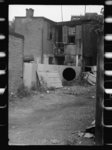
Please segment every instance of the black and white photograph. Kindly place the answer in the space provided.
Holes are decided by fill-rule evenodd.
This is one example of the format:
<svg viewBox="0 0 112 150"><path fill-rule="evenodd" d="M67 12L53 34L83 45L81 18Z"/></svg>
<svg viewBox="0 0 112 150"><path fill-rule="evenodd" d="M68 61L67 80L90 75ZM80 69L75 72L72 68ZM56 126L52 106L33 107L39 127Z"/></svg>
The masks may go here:
<svg viewBox="0 0 112 150"><path fill-rule="evenodd" d="M100 106L102 101L102 94L99 82L104 82L101 80L99 81L103 61L99 59L104 51L103 35L104 33L104 5L13 5L9 4L8 21L9 30L8 39L8 69L9 75L8 80L9 93L8 125L8 131L9 145L75 145L88 146L102 145L102 131L101 127L102 117L102 110Z"/></svg>

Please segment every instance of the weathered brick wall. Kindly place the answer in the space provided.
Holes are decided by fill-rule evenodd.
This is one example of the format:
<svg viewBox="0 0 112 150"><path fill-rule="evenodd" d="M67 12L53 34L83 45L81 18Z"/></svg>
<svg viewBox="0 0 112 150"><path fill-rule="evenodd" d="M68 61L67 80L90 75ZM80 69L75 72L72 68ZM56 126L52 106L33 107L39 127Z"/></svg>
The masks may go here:
<svg viewBox="0 0 112 150"><path fill-rule="evenodd" d="M8 62L9 66L9 92L14 92L12 93L16 92L16 91L20 84L22 84L23 78L22 79L23 75L23 39L10 34L9 35L9 64Z"/></svg>
<svg viewBox="0 0 112 150"><path fill-rule="evenodd" d="M54 38L51 39L53 40L48 39L48 31L49 33L48 29L49 25L52 27L52 31L54 34L52 35L55 35L55 27L48 21L42 18L28 18L16 17L15 20L15 32L20 34L24 35L25 40L24 43L24 56L31 56L33 55L35 57L40 57L41 59L42 51L43 51L44 54L52 54L53 50L52 52ZM42 35L42 28L43 30L43 38ZM43 40L43 47L42 46L42 38ZM44 49L43 50L41 49L43 48Z"/></svg>
<svg viewBox="0 0 112 150"><path fill-rule="evenodd" d="M53 54L54 41L55 43L56 41L56 30L55 26L51 23L46 21L47 20L44 20L43 29L44 30L43 35L44 39L43 37L43 48L44 54ZM50 31L52 33L52 37L50 40L48 37Z"/></svg>
<svg viewBox="0 0 112 150"><path fill-rule="evenodd" d="M35 56L33 57L38 56L36 57L41 56L42 50L42 32L43 20L41 19L24 18L23 18L16 18L15 21L15 32L20 34L24 36L24 56Z"/></svg>

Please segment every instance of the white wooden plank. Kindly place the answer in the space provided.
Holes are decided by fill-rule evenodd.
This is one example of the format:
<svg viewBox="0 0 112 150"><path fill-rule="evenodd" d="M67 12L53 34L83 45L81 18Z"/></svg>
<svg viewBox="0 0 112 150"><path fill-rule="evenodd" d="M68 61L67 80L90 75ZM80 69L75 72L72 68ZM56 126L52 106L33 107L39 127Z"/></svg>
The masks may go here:
<svg viewBox="0 0 112 150"><path fill-rule="evenodd" d="M59 74L56 66L54 67L53 65L49 66L51 65L47 65L39 64L37 71L37 72L39 76L40 81L42 76L43 79L45 83L46 82L47 83L47 87L53 87L57 88L62 87L62 83L60 77L60 75ZM42 84L42 81L41 82Z"/></svg>

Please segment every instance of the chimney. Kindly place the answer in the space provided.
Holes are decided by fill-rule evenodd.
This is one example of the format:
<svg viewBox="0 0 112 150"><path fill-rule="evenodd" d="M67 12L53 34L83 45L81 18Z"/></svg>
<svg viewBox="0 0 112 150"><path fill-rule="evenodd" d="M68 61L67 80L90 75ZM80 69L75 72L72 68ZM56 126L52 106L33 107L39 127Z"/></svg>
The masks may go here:
<svg viewBox="0 0 112 150"><path fill-rule="evenodd" d="M26 17L28 18L32 18L34 13L34 9L30 8L28 9L26 9Z"/></svg>

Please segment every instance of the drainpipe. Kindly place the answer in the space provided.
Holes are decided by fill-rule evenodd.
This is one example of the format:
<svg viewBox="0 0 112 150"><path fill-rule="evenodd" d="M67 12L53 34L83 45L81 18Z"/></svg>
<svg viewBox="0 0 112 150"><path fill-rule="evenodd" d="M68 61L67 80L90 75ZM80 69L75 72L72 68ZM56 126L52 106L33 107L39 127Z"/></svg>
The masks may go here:
<svg viewBox="0 0 112 150"><path fill-rule="evenodd" d="M43 64L43 28L42 26L41 35L42 33L41 44L41 64Z"/></svg>

